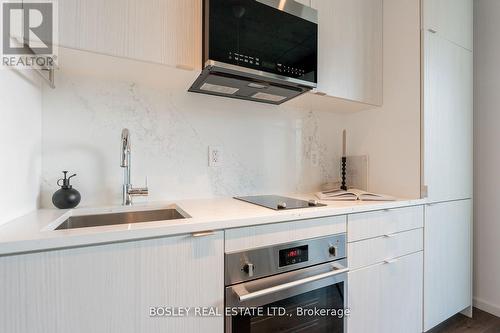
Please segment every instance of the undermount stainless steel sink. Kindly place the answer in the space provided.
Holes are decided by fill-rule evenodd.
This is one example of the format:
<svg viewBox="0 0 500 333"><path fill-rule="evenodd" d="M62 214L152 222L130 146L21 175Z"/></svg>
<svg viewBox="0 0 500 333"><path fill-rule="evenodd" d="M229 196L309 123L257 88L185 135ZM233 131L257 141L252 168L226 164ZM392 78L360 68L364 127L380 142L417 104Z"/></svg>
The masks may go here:
<svg viewBox="0 0 500 333"><path fill-rule="evenodd" d="M58 226L55 230L62 230L80 228L114 225L161 221L170 220L186 219L190 217L189 215L177 208L169 208L164 209L141 211L137 211L113 213L109 213L92 215L74 216L70 217Z"/></svg>

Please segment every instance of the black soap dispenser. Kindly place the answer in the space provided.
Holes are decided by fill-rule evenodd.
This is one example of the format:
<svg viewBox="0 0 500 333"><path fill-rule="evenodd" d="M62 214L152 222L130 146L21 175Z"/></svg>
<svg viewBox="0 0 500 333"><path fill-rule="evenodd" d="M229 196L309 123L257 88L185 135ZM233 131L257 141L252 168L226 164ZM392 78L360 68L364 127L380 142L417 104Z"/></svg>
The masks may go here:
<svg viewBox="0 0 500 333"><path fill-rule="evenodd" d="M68 209L75 208L80 203L81 197L80 193L70 185L70 179L77 175L74 174L67 178L68 171L63 171L64 177L63 179L58 179L57 183L61 188L52 195L52 201L55 206L60 209Z"/></svg>

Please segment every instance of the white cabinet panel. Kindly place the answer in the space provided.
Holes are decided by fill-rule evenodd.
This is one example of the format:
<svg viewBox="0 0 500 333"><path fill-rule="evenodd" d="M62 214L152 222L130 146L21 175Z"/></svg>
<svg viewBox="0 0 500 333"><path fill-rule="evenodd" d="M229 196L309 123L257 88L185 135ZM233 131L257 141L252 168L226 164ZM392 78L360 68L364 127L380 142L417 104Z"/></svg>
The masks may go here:
<svg viewBox="0 0 500 333"><path fill-rule="evenodd" d="M354 214L348 215L348 242L351 242L376 237L382 236L423 227L423 206L414 206L412 207L408 207L370 212Z"/></svg>
<svg viewBox="0 0 500 333"><path fill-rule="evenodd" d="M200 68L201 64L201 21L201 0L105 0L64 0L58 1L59 11L59 41L62 46L118 56L131 58L165 64L189 69Z"/></svg>
<svg viewBox="0 0 500 333"><path fill-rule="evenodd" d="M423 250L423 228L420 228L395 234L349 243L348 242L347 249L348 253L347 255L349 268L353 270L382 262L394 258L421 251Z"/></svg>
<svg viewBox="0 0 500 333"><path fill-rule="evenodd" d="M149 311L151 306L198 306L217 307L222 311L224 300L223 261L223 233L219 232L214 235L195 239L190 235L46 252L12 256L0 257L0 331L12 333L35 332L39 333L138 332L202 332L219 333L223 331L223 317L212 317L150 318Z"/></svg>
<svg viewBox="0 0 500 333"><path fill-rule="evenodd" d="M471 244L472 210L471 200L463 200L429 205L425 207L425 235L424 247L425 251L424 284L424 330L428 330L471 305Z"/></svg>
<svg viewBox="0 0 500 333"><path fill-rule="evenodd" d="M328 236L346 232L346 216L334 216L328 217L272 224L231 229L225 230L225 252L233 252L285 243L312 238Z"/></svg>
<svg viewBox="0 0 500 333"><path fill-rule="evenodd" d="M347 324L347 332L352 333L379 333L394 332L417 333L422 332L422 301L423 255L421 251L407 256L401 257L391 263L384 263L353 271L348 274L348 303L351 312Z"/></svg>
<svg viewBox="0 0 500 333"><path fill-rule="evenodd" d="M437 32L440 36L470 50L473 50L473 0L424 0L423 4L424 10L424 26L426 30L430 29Z"/></svg>
<svg viewBox="0 0 500 333"><path fill-rule="evenodd" d="M424 183L428 188L428 197L433 201L441 201L471 198L472 194L472 186L473 140L472 136L473 128L473 53L433 33L426 31L425 35L424 48L425 52L424 65L424 150L423 154L424 166Z"/></svg>
<svg viewBox="0 0 500 333"><path fill-rule="evenodd" d="M382 105L383 77L383 0L311 0L312 7L318 9L319 39L318 64L318 86L317 90L331 96L376 105Z"/></svg>

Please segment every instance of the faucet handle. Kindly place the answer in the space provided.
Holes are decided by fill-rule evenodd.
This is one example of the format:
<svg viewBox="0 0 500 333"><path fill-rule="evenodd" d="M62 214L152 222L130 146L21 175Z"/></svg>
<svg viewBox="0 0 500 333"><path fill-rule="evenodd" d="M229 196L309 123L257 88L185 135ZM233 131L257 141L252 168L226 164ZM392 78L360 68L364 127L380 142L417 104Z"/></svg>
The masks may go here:
<svg viewBox="0 0 500 333"><path fill-rule="evenodd" d="M143 187L141 188L131 188L126 192L130 195L133 196L147 196L149 195L149 191L147 187Z"/></svg>
<svg viewBox="0 0 500 333"><path fill-rule="evenodd" d="M148 196L149 194L148 185L148 179L146 176L145 183L146 183L144 187L137 187L129 186L131 187L127 189L127 194L131 196Z"/></svg>

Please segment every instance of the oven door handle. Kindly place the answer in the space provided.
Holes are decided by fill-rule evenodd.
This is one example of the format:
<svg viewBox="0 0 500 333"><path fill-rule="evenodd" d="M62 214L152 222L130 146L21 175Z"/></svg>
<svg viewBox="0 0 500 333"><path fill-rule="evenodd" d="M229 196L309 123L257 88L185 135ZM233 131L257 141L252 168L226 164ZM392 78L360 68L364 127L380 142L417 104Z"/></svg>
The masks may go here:
<svg viewBox="0 0 500 333"><path fill-rule="evenodd" d="M256 298L275 293L296 287L316 281L324 279L345 273L349 272L349 269L339 264L332 267L332 271L316 275L298 280L286 283L268 288L249 293L242 285L241 288L235 288L234 291L238 297L240 302L244 302L252 300Z"/></svg>

